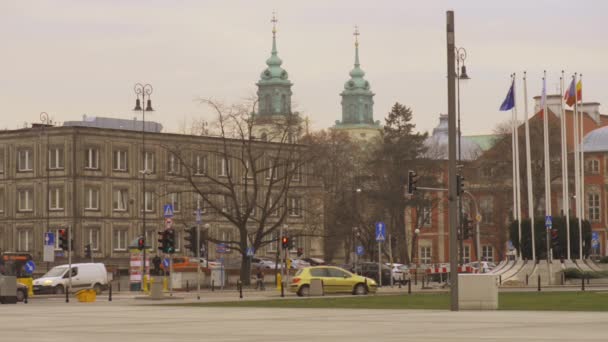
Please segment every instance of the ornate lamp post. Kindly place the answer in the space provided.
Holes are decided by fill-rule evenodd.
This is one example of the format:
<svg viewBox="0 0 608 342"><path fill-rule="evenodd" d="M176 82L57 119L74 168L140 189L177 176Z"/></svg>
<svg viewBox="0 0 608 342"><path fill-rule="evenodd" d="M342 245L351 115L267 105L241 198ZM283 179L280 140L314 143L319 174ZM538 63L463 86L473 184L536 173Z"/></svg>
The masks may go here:
<svg viewBox="0 0 608 342"><path fill-rule="evenodd" d="M412 253L411 262L416 264L415 265L415 285L417 285L418 265L417 254L416 252L417 248L418 238L420 231L417 227L414 231L414 235L412 241Z"/></svg>
<svg viewBox="0 0 608 342"><path fill-rule="evenodd" d="M455 47L456 67L457 93L457 123L458 163L458 167L461 171L461 162L462 158L461 145L461 131L460 108L460 80L466 80L470 79L466 71L465 61L467 57L467 53L465 48L461 48ZM463 218L462 195L458 199L458 225L460 228L460 244L459 263L463 264L464 245L463 232ZM462 66L460 65L462 61Z"/></svg>
<svg viewBox="0 0 608 342"><path fill-rule="evenodd" d="M146 157L145 144L145 113L148 111L153 111L151 104L150 94L151 95L153 91L152 85L148 84L143 85L139 83L134 85L134 90L137 97L134 111L142 111L142 161L143 167L141 172L142 176L142 227L143 249L143 257L142 266L143 264L141 290L144 291L146 264L146 191L145 184L146 173L148 172L147 167L148 161ZM146 104L145 109L142 105L142 102Z"/></svg>

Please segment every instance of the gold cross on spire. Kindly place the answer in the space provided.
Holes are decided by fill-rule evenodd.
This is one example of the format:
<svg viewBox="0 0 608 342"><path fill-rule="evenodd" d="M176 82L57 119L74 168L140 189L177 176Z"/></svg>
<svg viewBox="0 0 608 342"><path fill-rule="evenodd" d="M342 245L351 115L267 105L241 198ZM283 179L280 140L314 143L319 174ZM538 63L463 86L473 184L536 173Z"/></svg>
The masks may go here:
<svg viewBox="0 0 608 342"><path fill-rule="evenodd" d="M276 17L276 15L275 11L273 11L273 15L271 21L273 24L273 31L272 31L274 35L276 32L276 24L278 21Z"/></svg>
<svg viewBox="0 0 608 342"><path fill-rule="evenodd" d="M355 37L355 46L358 46L358 37L360 34L358 28L357 24L356 26L355 24L355 30L353 34Z"/></svg>

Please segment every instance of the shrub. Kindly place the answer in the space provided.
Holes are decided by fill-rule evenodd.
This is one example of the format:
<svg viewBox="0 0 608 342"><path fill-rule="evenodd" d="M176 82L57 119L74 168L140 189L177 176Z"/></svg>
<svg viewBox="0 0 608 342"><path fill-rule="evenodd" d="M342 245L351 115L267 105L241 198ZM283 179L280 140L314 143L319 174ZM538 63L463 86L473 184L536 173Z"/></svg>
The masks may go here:
<svg viewBox="0 0 608 342"><path fill-rule="evenodd" d="M584 277L586 279L595 279L608 277L608 271L602 271L598 272L592 271L581 271L580 269L576 268L568 268L563 271L566 279L580 279Z"/></svg>

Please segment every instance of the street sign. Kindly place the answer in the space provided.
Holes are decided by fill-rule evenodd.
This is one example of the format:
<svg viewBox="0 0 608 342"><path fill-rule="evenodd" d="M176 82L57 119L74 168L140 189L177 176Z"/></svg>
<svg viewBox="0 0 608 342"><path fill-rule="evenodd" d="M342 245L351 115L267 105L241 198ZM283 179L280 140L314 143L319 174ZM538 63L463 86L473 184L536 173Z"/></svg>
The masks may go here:
<svg viewBox="0 0 608 342"><path fill-rule="evenodd" d="M173 219L171 218L165 218L165 229L171 229L173 224Z"/></svg>
<svg viewBox="0 0 608 342"><path fill-rule="evenodd" d="M54 233L50 232L45 232L44 235L44 245L47 246L55 246L55 237Z"/></svg>
<svg viewBox="0 0 608 342"><path fill-rule="evenodd" d="M592 232L592 248L596 249L599 248L599 243L600 245L599 238L599 232Z"/></svg>
<svg viewBox="0 0 608 342"><path fill-rule="evenodd" d="M508 250L511 251L515 249L512 241L510 239L507 243L508 247Z"/></svg>
<svg viewBox="0 0 608 342"><path fill-rule="evenodd" d="M386 239L386 227L384 223L382 222L377 222L376 225L376 229L375 234L377 243L378 242L387 240Z"/></svg>
<svg viewBox="0 0 608 342"><path fill-rule="evenodd" d="M168 258L164 258L163 261L163 265L165 268L169 268L170 264L170 259Z"/></svg>
<svg viewBox="0 0 608 342"><path fill-rule="evenodd" d="M173 205L171 204L165 204L164 207L163 211L165 219L166 218L172 218L174 215Z"/></svg>
<svg viewBox="0 0 608 342"><path fill-rule="evenodd" d="M222 254L227 252L227 249L225 244L223 243L219 243L221 244L217 244L216 249L216 253Z"/></svg>
<svg viewBox="0 0 608 342"><path fill-rule="evenodd" d="M202 212L200 208L197 208L197 209L195 213L196 217L196 224L201 224L202 222Z"/></svg>
<svg viewBox="0 0 608 342"><path fill-rule="evenodd" d="M43 261L46 262L54 262L55 260L55 234L52 232L45 232L44 235L43 257Z"/></svg>
<svg viewBox="0 0 608 342"><path fill-rule="evenodd" d="M551 229L552 227L552 216L548 215L547 215L545 219L545 225L546 229Z"/></svg>
<svg viewBox="0 0 608 342"><path fill-rule="evenodd" d="M253 257L255 253L255 251L253 247L248 247L246 251L246 255L250 257Z"/></svg>
<svg viewBox="0 0 608 342"><path fill-rule="evenodd" d="M36 267L35 263L31 260L25 263L24 268L26 272L26 273L30 274L34 271Z"/></svg>
<svg viewBox="0 0 608 342"><path fill-rule="evenodd" d="M360 245L356 247L356 253L358 256L362 256L364 253L364 247Z"/></svg>

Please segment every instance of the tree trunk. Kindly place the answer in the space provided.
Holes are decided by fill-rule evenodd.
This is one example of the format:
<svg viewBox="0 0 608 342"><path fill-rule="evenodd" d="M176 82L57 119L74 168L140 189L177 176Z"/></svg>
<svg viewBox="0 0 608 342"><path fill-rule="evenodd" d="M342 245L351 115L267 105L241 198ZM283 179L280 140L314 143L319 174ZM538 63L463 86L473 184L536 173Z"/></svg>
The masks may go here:
<svg viewBox="0 0 608 342"><path fill-rule="evenodd" d="M250 285L251 275L251 258L246 255L245 251L241 256L242 260L240 274L240 279L244 286L245 285Z"/></svg>

